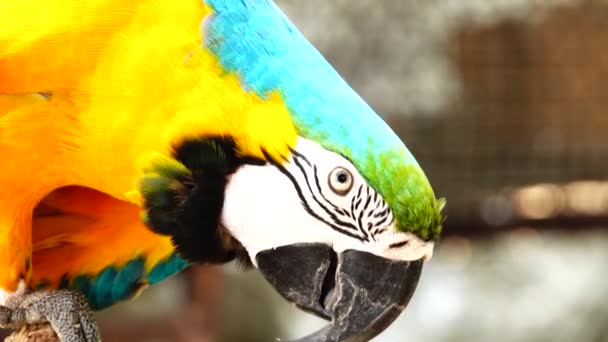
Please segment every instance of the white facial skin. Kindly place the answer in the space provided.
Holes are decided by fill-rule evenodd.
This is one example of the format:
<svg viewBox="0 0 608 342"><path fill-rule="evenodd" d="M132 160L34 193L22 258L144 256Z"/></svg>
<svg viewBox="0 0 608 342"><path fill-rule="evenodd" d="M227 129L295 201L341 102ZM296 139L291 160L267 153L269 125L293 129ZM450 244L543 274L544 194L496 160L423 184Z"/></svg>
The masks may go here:
<svg viewBox="0 0 608 342"><path fill-rule="evenodd" d="M294 152L287 163L279 165L268 164L264 166L249 165L242 167L232 176L226 189L222 220L228 230L247 250L253 263L258 252L296 243L324 243L330 245L337 253L349 249L369 252L388 259L405 260L431 259L433 251L434 242L425 242L413 234L396 231L393 214L379 194L372 189L349 161L338 154L328 151L310 140L299 138Z"/></svg>

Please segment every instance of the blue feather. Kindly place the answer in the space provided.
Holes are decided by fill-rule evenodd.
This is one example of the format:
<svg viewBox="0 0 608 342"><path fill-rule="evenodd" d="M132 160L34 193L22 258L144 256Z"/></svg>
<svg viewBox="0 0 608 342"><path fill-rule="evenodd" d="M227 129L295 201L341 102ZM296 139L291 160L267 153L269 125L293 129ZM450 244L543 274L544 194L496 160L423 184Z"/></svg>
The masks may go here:
<svg viewBox="0 0 608 342"><path fill-rule="evenodd" d="M271 91L277 91L282 97L291 115L299 134L317 142L330 150L347 155L351 160L364 162L370 155L370 151L389 150L400 150L405 163L417 165L416 161L393 131L338 74L325 59L306 39L271 0L205 0L214 10L213 16L204 23L205 44L219 59L224 68L239 75L243 89L257 93L261 98L266 98Z"/></svg>
<svg viewBox="0 0 608 342"><path fill-rule="evenodd" d="M176 274L188 266L187 262L175 253L168 258L156 264L148 274L145 270L145 259L141 257L133 259L121 267L111 266L104 269L97 276L83 275L78 276L69 281L67 281L59 287L76 289L82 292L87 298L91 307L96 310L102 309L129 298L138 292L143 285L157 283Z"/></svg>
<svg viewBox="0 0 608 342"><path fill-rule="evenodd" d="M349 159L371 186L383 196L395 214L395 222L398 230L413 232L425 239L433 239L441 230L440 202L436 200L428 180L414 157L396 134L350 86L346 83L324 58L295 27L271 0L203 0L215 11L202 25L205 47L215 55L224 69L237 75L244 90L253 92L262 98L267 98L270 92L276 92L281 96L299 135L318 143L326 149L340 154Z"/></svg>
<svg viewBox="0 0 608 342"><path fill-rule="evenodd" d="M95 279L91 284L89 302L92 308L97 309L105 306L103 304L114 302L112 295L112 290L113 284L117 274L117 271L115 267L108 267L101 272Z"/></svg>
<svg viewBox="0 0 608 342"><path fill-rule="evenodd" d="M174 275L180 271L188 267L188 262L183 259L177 254L174 254L166 260L157 264L150 272L147 277L148 283L152 285L157 283L161 281Z"/></svg>

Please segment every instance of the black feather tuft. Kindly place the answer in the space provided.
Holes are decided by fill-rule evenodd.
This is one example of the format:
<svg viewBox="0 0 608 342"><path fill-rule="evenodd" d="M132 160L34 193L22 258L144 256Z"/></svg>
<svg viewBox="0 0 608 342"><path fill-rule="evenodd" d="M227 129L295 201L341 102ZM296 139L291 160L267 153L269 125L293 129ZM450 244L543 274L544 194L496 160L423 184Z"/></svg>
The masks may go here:
<svg viewBox="0 0 608 342"><path fill-rule="evenodd" d="M162 175L173 179L160 180L152 179L149 186L142 185L147 210L144 219L149 226L158 233L171 236L178 251L183 258L195 262L225 263L236 258L245 260L243 247L220 225L220 218L224 202L224 192L230 175L243 165L247 164L264 165L265 161L255 158L238 156L234 139L226 137L214 137L187 140L175 148L174 158L186 167L190 174Z"/></svg>

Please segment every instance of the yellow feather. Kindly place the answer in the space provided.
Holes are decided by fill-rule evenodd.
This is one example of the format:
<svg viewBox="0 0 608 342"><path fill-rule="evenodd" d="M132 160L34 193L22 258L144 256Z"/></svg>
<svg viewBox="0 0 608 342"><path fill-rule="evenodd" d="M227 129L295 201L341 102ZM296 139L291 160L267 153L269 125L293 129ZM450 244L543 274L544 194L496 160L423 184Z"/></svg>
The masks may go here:
<svg viewBox="0 0 608 342"><path fill-rule="evenodd" d="M278 159L287 155L296 138L296 133L284 103L276 93L265 100L242 89L236 76L223 71L216 57L202 46L201 23L212 11L199 0L52 0L2 0L0 4L0 155L4 164L0 172L0 277L0 288L15 289L17 275L29 273L24 259L34 256L33 278L48 277L58 272L98 272L103 265L126 262L143 240L156 262L174 251L167 238L154 235L139 223L139 211L131 204L140 205L140 199L134 191L142 169L138 162L155 155L170 156L174 145L191 136L222 135L235 137L240 154L262 157L262 148ZM69 215L58 221L35 216L33 244L31 216L34 209L46 195L60 188L73 185L105 194L104 202L127 207L130 216L117 219L98 218L95 224L77 224L68 241L65 234L74 224ZM70 270L59 269L52 264L64 256L67 250L82 262L64 265ZM131 240L118 239L116 229L120 229ZM86 197L89 192L84 190L76 195ZM65 212L70 205L61 205L61 210ZM108 224L115 225L115 229L106 228ZM86 237L96 237L94 243Z"/></svg>

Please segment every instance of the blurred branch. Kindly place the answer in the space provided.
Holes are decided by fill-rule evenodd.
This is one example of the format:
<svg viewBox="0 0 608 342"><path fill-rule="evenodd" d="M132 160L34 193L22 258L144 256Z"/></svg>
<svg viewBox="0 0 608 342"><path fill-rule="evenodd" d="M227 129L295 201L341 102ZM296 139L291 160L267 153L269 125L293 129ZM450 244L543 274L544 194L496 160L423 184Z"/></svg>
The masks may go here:
<svg viewBox="0 0 608 342"><path fill-rule="evenodd" d="M520 219L511 221L504 224L494 225L489 224L480 218L478 219L452 220L448 219L445 225L444 236L449 236L454 235L472 237L476 238L491 235L521 227L532 227L539 230L567 230L572 232L577 231L589 231L595 229L608 229L608 216L583 216L575 217L561 216L544 219Z"/></svg>
<svg viewBox="0 0 608 342"><path fill-rule="evenodd" d="M5 342L58 342L60 341L48 322L43 324L31 325L27 325L23 327L19 330L14 332L3 341Z"/></svg>

